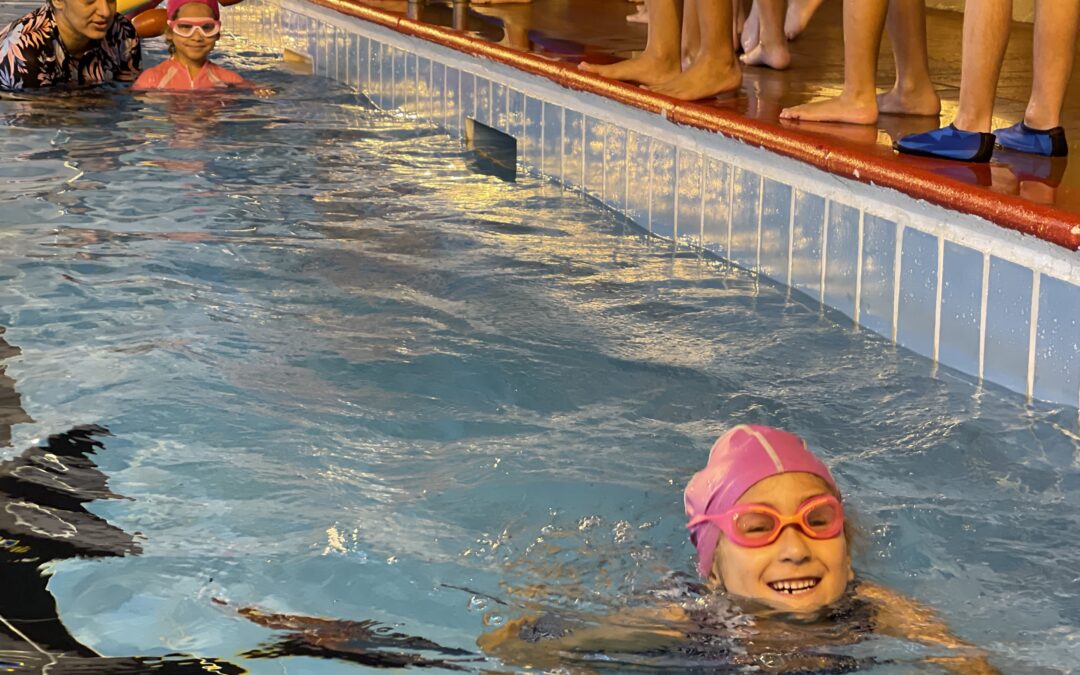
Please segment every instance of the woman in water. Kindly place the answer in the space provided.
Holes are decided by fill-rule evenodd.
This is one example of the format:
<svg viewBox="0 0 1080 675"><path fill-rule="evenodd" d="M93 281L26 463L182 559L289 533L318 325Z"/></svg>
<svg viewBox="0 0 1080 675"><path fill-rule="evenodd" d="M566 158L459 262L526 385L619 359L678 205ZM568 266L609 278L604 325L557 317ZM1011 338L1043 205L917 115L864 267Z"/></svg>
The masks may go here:
<svg viewBox="0 0 1080 675"><path fill-rule="evenodd" d="M827 467L793 434L764 426L738 425L714 444L706 467L693 476L683 494L690 538L697 550L698 570L705 582L700 591L680 604L626 611L577 628L549 615L516 619L480 637L478 644L486 652L512 664L541 668L562 665L611 665L612 660L681 655L685 666L714 666L719 658L726 667L749 667L766 672L845 671L881 661L818 652L815 648L853 644L875 632L950 650L948 656L929 656L923 660L951 672L997 673L981 652L952 635L947 626L926 607L883 587L855 578L851 563L851 537L837 485Z"/></svg>

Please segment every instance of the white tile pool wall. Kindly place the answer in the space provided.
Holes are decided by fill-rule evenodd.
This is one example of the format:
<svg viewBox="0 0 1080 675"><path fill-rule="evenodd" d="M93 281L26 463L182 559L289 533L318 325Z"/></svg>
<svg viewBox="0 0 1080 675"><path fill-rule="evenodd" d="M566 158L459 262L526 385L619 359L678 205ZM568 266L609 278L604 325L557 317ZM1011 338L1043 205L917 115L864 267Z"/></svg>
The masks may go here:
<svg viewBox="0 0 1080 675"><path fill-rule="evenodd" d="M708 251L792 287L849 316L860 325L954 369L1041 400L1076 407L1080 402L1080 254L889 190L840 177L714 133L678 126L659 116L591 94L566 89L546 79L298 0L248 0L223 12L228 30L276 50L285 49L310 57L316 75L332 78L365 92L376 105L434 124L459 138L469 117L516 138L521 165L599 200L657 236Z"/></svg>

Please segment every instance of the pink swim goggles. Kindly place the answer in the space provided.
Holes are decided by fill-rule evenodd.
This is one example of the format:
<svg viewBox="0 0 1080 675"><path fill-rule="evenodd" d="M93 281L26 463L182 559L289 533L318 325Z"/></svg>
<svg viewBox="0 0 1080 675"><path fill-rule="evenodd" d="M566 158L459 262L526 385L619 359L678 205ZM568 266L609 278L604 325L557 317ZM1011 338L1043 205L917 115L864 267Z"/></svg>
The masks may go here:
<svg viewBox="0 0 1080 675"><path fill-rule="evenodd" d="M196 30L202 34L204 38L209 38L219 35L221 28L221 22L215 19L205 18L182 18L168 21L168 25L176 36L186 38L191 37L195 34Z"/></svg>
<svg viewBox="0 0 1080 675"><path fill-rule="evenodd" d="M766 504L749 504L737 505L718 514L694 516L686 526L691 529L705 522L715 524L734 543L742 547L763 547L776 541L783 529L789 525L796 525L806 536L816 539L829 539L838 536L844 528L843 507L833 495L818 495L802 503L793 515L785 516Z"/></svg>

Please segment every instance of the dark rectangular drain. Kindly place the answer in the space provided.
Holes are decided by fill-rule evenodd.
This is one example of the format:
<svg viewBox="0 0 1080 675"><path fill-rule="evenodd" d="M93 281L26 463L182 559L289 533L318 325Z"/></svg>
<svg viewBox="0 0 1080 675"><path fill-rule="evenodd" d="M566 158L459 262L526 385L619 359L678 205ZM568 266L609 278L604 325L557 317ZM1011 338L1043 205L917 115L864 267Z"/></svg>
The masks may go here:
<svg viewBox="0 0 1080 675"><path fill-rule="evenodd" d="M516 180L517 158L517 142L514 137L467 117L465 130L467 148L474 153L473 169L479 173L496 177L511 182Z"/></svg>

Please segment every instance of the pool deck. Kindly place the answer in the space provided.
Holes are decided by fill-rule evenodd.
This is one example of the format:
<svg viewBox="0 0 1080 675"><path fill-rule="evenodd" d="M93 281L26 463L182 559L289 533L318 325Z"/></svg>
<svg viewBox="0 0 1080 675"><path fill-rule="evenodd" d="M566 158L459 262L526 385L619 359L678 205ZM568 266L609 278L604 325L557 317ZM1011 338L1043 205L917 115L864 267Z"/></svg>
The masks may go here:
<svg viewBox="0 0 1080 675"><path fill-rule="evenodd" d="M998 150L991 163L982 165L900 156L891 149L893 140L905 134L928 130L952 120L959 95L962 16L953 12L929 10L928 29L931 72L944 104L942 118L882 115L877 126L781 122L777 115L785 107L838 94L843 82L841 0L827 0L802 37L791 43L793 65L784 72L750 66L744 69L744 82L737 95L687 103L634 86L582 72L575 67L581 61L610 62L630 56L645 46L646 26L625 21L633 6L625 0L535 0L531 3L452 8L448 2L409 3L403 0L311 0L317 4L466 52L545 76L565 86L594 93L662 115L676 123L719 132L849 178L887 187L947 208L981 217L1005 227L1031 234L1074 251L1080 248L1080 169L1065 158L1052 159ZM999 85L995 127L1021 120L1030 88L1032 26L1015 23ZM1063 116L1073 152L1080 142L1080 71L1076 70ZM894 74L888 43L885 39L879 69L879 87L890 87Z"/></svg>

